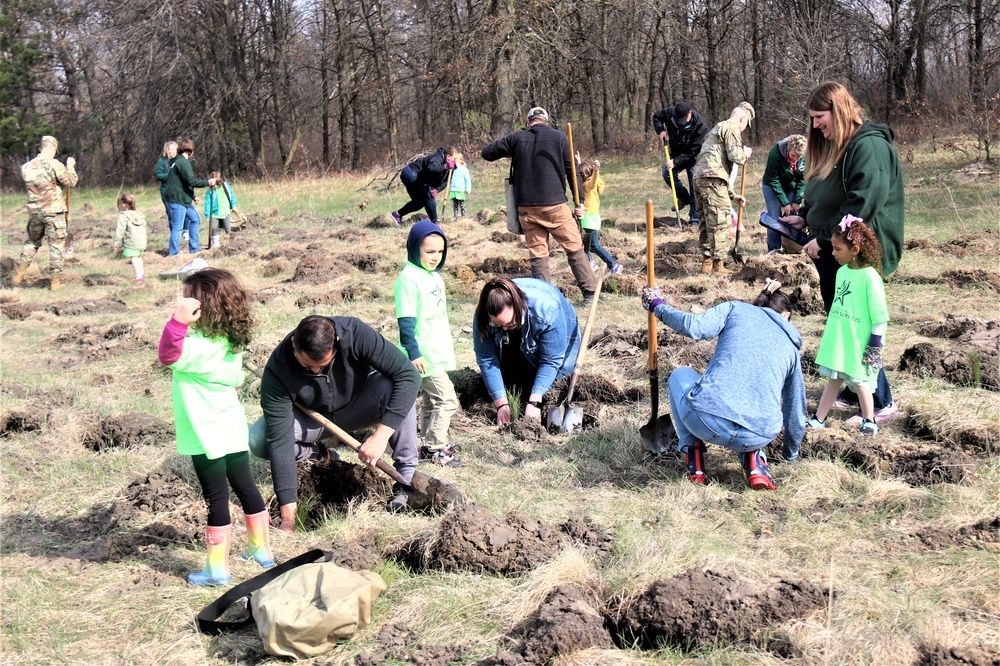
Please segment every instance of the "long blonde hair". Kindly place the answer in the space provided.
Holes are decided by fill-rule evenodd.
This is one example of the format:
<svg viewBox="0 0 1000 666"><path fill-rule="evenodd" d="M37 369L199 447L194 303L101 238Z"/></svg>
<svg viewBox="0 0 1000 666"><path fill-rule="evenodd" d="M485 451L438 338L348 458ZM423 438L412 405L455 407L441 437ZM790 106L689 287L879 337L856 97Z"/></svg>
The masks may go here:
<svg viewBox="0 0 1000 666"><path fill-rule="evenodd" d="M820 112L831 111L831 139L827 139L818 129L814 128L811 117L808 122L805 177L807 181L815 177L822 178L828 177L857 130L863 123L862 110L860 106L844 86L836 82L828 81L821 84L811 92L807 105L808 111Z"/></svg>

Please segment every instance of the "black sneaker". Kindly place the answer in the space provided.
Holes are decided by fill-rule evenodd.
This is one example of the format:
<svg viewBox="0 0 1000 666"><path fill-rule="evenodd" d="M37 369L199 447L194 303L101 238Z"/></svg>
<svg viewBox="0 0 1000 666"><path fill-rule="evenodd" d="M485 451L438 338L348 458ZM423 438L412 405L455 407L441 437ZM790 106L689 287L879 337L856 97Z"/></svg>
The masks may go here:
<svg viewBox="0 0 1000 666"><path fill-rule="evenodd" d="M590 308L594 301L595 296L595 292L583 292L583 298L581 306L583 308Z"/></svg>
<svg viewBox="0 0 1000 666"><path fill-rule="evenodd" d="M706 485L706 477L704 469L704 455L707 450L703 442L696 440L694 444L688 448L685 455L690 482L700 485Z"/></svg>
<svg viewBox="0 0 1000 666"><path fill-rule="evenodd" d="M407 490L402 486L396 482L393 486L394 497L387 503L386 509L390 512L399 513L409 511L408 500L409 498Z"/></svg>

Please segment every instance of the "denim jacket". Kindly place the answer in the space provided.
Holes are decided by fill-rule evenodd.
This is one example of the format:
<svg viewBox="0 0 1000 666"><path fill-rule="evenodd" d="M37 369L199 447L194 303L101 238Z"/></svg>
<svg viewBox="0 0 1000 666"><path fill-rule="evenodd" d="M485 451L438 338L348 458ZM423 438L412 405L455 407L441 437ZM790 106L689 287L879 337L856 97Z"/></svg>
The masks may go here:
<svg viewBox="0 0 1000 666"><path fill-rule="evenodd" d="M525 293L527 308L521 330L521 352L538 370L531 393L541 395L547 392L558 378L572 373L580 347L581 333L574 309L558 289L549 283L533 278L517 278L512 281ZM481 340L474 319L473 324L473 340L476 359L491 399L495 401L507 396L499 367L504 331L492 325Z"/></svg>

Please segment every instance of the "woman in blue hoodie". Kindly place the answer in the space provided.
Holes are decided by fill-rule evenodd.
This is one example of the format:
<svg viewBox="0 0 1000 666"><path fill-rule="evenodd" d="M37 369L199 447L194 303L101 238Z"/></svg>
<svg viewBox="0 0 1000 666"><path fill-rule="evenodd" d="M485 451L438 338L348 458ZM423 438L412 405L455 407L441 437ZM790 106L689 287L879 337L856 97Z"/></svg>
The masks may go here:
<svg viewBox="0 0 1000 666"><path fill-rule="evenodd" d="M498 423L505 424L511 420L507 391L517 389L521 397L525 417L540 422L542 398L558 377L572 374L579 350L581 335L574 308L556 287L540 279L495 277L483 287L476 309L473 324L473 343L477 361L488 392L497 410Z"/></svg>
<svg viewBox="0 0 1000 666"><path fill-rule="evenodd" d="M755 490L773 489L777 487L769 472L763 450L784 427L783 459L796 459L805 430L806 398L800 363L801 336L790 322L791 311L789 298L777 289L778 283L771 281L752 304L736 301L724 302L699 315L683 313L665 302L658 288L643 287L642 306L676 332L696 340L718 338L717 347L703 375L689 367L677 367L667 379L673 422L679 438L678 450L686 454L689 477L693 483L705 485L704 455L706 442L721 445L737 452L751 488Z"/></svg>

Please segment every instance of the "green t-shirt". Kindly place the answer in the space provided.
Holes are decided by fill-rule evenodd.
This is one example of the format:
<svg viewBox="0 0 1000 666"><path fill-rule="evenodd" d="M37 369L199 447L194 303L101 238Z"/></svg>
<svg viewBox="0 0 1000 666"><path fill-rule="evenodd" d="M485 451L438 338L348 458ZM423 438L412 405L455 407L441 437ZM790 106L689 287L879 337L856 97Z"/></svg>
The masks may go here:
<svg viewBox="0 0 1000 666"><path fill-rule="evenodd" d="M451 332L448 319L444 283L439 273L429 271L408 261L395 282L394 293L397 318L415 317L415 333L418 346L427 364L426 371L421 375L425 377L440 374L456 368ZM399 345L405 355L406 349Z"/></svg>
<svg viewBox="0 0 1000 666"><path fill-rule="evenodd" d="M864 350L867 345L874 325L888 322L888 315L882 279L874 268L852 269L845 265L837 271L835 294L816 358L816 364L847 374L852 378L874 380L878 371L869 372L861 363Z"/></svg>
<svg viewBox="0 0 1000 666"><path fill-rule="evenodd" d="M205 338L201 332L196 330L185 337L180 359L168 367L173 371L172 392L176 427L177 452L182 455L204 454L211 460L232 453L248 451L248 428L245 411L239 401L235 388L243 384L242 352L233 354L226 338Z"/></svg>

